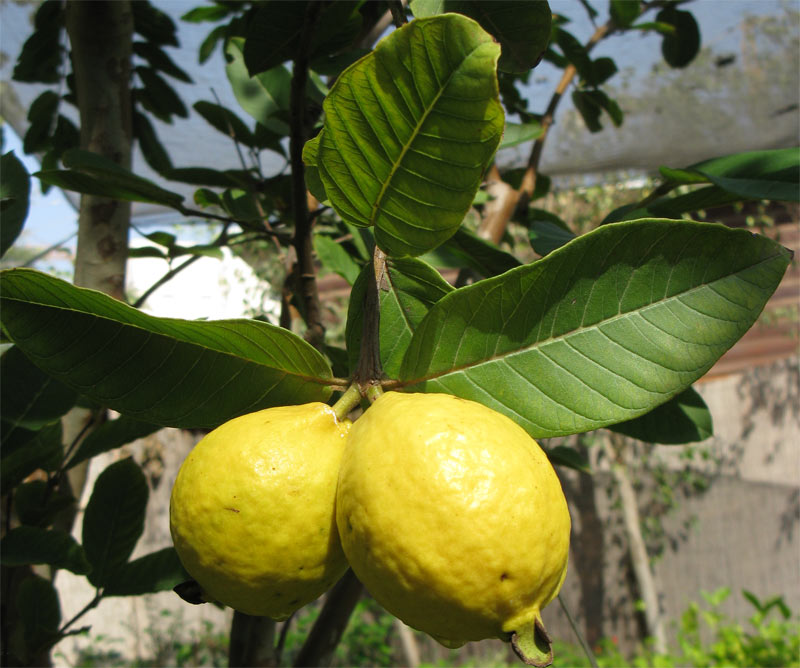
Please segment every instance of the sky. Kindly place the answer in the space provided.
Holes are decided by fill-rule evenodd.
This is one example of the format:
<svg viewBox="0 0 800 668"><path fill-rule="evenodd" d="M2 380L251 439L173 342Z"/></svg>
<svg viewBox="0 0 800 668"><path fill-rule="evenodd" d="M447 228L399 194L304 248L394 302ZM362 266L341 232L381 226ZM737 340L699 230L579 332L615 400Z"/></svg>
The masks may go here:
<svg viewBox="0 0 800 668"><path fill-rule="evenodd" d="M225 106L238 109L223 72L224 65L219 49L210 62L201 67L197 64L196 55L199 44L210 29L210 24L190 24L180 21L180 16L200 2L196 0L155 0L155 4L170 14L179 28L180 52L170 49L170 55L194 77L196 86L170 81L189 103L197 99L213 99L216 94ZM797 0L699 0L689 5L700 25L704 45L712 45L717 53L737 53L741 36L737 26L745 13L775 13L785 6L800 8ZM160 136L170 142L169 151L177 156L176 165L221 163L230 160L234 166L238 159L228 139L212 130L194 114L188 121L179 121L170 127L156 122ZM35 178L30 215L24 233L24 242L36 246L54 244L70 236L76 229L76 212L61 193L53 188L47 197L42 197ZM654 35L643 36L627 34L620 37L613 37L597 46L592 56L613 55L620 69L635 68L634 82L646 86L651 68L660 59L659 38ZM28 33L30 7L5 2L0 5L0 48L8 57L0 68L0 80L9 81L16 54ZM530 87L533 111L543 111L560 74L546 62L534 71ZM595 28L578 0L549 0L553 11L571 17L569 27L579 39L586 41ZM38 170L35 160L22 154L19 140L7 124L4 128L6 151L11 150L24 161L30 172ZM24 106L39 93L35 87L16 84L15 88ZM149 178L157 178L146 166L138 165L137 172ZM563 114L572 104L566 99L558 114ZM598 8L605 7L607 2L593 2ZM244 112L239 112L243 119L250 120ZM184 193L191 198L191 186ZM171 190L177 184L165 184ZM602 14L596 21L604 21Z"/></svg>

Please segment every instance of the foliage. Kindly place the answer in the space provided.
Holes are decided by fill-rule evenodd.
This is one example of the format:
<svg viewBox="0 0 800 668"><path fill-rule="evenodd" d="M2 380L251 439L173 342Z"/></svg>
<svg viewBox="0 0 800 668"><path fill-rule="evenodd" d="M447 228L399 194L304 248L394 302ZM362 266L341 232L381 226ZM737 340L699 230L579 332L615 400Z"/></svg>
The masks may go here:
<svg viewBox="0 0 800 668"><path fill-rule="evenodd" d="M576 108L590 131L625 118L607 83L618 70L612 58L590 56L596 41L633 30L660 33L666 64L682 69L700 50L698 27L685 5L611 1L608 21L586 45L577 41L564 17L552 16L546 3L415 1L405 13L395 2L221 3L192 9L183 20L213 25L198 54L202 63L220 47L229 84L244 114L207 100L195 103L193 111L235 143L242 160L239 169L174 164L156 134L157 123L176 123L190 112L169 81L191 81L167 51L178 44L173 20L146 0L133 3L133 132L146 161L162 178L196 186L194 201L80 148L80 132L62 112L63 105L79 105L64 32L65 6L57 0L46 0L36 12L33 30L16 63L16 80L50 84L29 109L24 151L43 154L39 183L119 200L155 203L192 220L213 221L219 232L214 241L184 248L167 232L155 231L139 254L179 261L133 307L30 269L14 268L0 273L3 341L14 343L2 355L3 569L20 580L7 621L14 629L7 652L28 665L70 632L81 615L65 622L51 581L32 574L33 564L84 573L97 592L85 611L106 596L137 595L170 588L186 577L171 547L130 561L142 528L148 490L140 467L130 458L115 462L97 478L78 542L56 524L69 524L76 503L60 485L69 468L163 426L206 429L261 407L336 398L350 387L359 399L374 387L447 393L479 401L512 417L535 437L566 435L606 426L650 442L681 443L709 432L708 409L689 388L752 326L791 261L791 252L762 235L684 219L688 213L714 204L768 199L797 201L800 161L795 149L754 151L683 166L663 166L653 191L612 211L599 211L592 229L530 205L549 189L537 162L561 92L544 115L530 111L523 87L540 57L570 74ZM241 247L243 257L277 257L282 311L279 325L250 320L184 321L147 315L136 308L156 289L201 256L218 254L222 246ZM4 223L0 254L9 250L25 224L31 180L16 156L5 154L0 189ZM318 268L341 274L352 286L343 343L326 334L315 277ZM75 404L113 408L122 413L86 438L65 443L59 420ZM347 631L355 648L341 661L386 662L378 637L389 621L373 610L374 628ZM483 183L488 169L512 187L518 199L495 238L488 228L497 201ZM536 138L528 169L500 175L494 153L526 138ZM586 470L581 454L566 446L548 452L554 464ZM372 32L384 12L393 9L397 29L377 43ZM511 246L503 240L512 221L528 233ZM282 161L279 171L264 173L262 155ZM459 269L453 285L443 277L444 268Z"/></svg>
<svg viewBox="0 0 800 668"><path fill-rule="evenodd" d="M781 596L774 596L762 601L746 590L741 594L751 604L753 611L745 627L718 609L730 594L730 589L722 588L712 593L701 592L706 606L692 602L681 616L677 634L677 648L666 655L657 655L645 647L633 657L626 659L612 639L605 639L596 650L595 657L600 668L621 668L626 665L635 668L676 668L680 666L693 666L699 668L726 666L747 668L764 667L790 667L800 665L800 623L789 609ZM557 660L554 665L577 667L591 665L579 647L557 643Z"/></svg>

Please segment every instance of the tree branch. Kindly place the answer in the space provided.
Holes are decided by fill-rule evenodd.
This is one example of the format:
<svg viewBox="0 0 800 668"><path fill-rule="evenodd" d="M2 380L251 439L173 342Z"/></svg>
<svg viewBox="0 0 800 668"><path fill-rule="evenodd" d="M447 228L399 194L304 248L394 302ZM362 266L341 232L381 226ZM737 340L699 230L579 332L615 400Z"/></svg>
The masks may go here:
<svg viewBox="0 0 800 668"><path fill-rule="evenodd" d="M322 609L294 663L297 667L326 665L330 663L330 658L344 632L352 612L361 596L363 586L350 568L328 594Z"/></svg>
<svg viewBox="0 0 800 668"><path fill-rule="evenodd" d="M534 142L526 170L519 190L507 190L502 200L493 207L482 222L479 231L480 236L498 244L503 236L508 223L516 212L526 208L535 190L539 165L543 148L554 119L556 110L564 94L573 80L577 72L576 68L571 64L565 68L562 77L551 98L541 121L542 133ZM597 28L584 47L588 53L599 41L612 33L616 25L611 19L603 25Z"/></svg>
<svg viewBox="0 0 800 668"><path fill-rule="evenodd" d="M292 206L295 228L293 243L296 252L298 269L296 276L297 292L304 306L307 328L306 339L317 348L321 348L324 344L325 329L321 318L321 311L313 259L313 249L311 232L312 224L308 209L302 154L305 138L306 87L308 79L308 56L312 33L323 4L313 1L307 5L303 29L295 53L290 94L290 152L292 183Z"/></svg>
<svg viewBox="0 0 800 668"><path fill-rule="evenodd" d="M380 356L380 301L379 292L386 278L386 256L376 245L373 256L373 275L368 282L364 297L363 312L362 335L358 363L354 376L354 380L359 386L363 395L370 386L379 384L383 374Z"/></svg>

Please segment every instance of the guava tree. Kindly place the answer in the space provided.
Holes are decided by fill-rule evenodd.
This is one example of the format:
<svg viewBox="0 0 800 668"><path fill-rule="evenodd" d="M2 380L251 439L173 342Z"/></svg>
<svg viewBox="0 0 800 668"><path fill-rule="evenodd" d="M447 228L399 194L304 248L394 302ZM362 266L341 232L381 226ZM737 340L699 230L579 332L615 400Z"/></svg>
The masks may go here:
<svg viewBox="0 0 800 668"><path fill-rule="evenodd" d="M662 52L669 65L683 68L699 49L699 34L691 14L674 2L609 2L609 19L582 45L545 3L413 0L409 18L401 3L304 2L212 5L195 9L185 19L217 23L203 44L201 59L220 44L227 58L226 74L243 109L256 120L252 127L218 103L198 102L194 110L248 151L239 170L173 166L146 117L170 118L185 109L158 72L180 77L161 47L170 44L163 16L146 3L134 3L134 54L148 63L138 66L136 136L150 165L168 179L199 185L193 204L96 152L75 148L50 96L39 105L40 150L48 150L40 182L114 200L154 202L187 216L221 221L216 241L187 250L166 233L152 233L150 255L189 258L165 274L164 281L196 258L224 245L270 243L287 265L280 324L260 320L190 321L154 317L123 301L24 267L2 272L2 330L11 347L1 357L5 387L14 382L14 401L4 402L3 428L4 573L17 568L14 589L4 590L4 652L28 665L70 632L78 619L62 621L56 590L29 566L44 564L86 575L97 593L86 609L108 596L137 595L174 587L191 600L193 589L172 547L132 561L129 557L141 533L148 488L138 465L128 458L106 468L95 484L79 543L53 520L75 501L57 493L57 482L71 467L163 426L206 430L265 407L335 401L339 412L365 408L384 391L443 393L478 402L510 418L537 440L606 428L653 442L684 443L704 426L708 411L691 387L754 323L791 261L792 253L766 237L684 218L684 214L717 204L762 199L797 201L800 161L794 148L725 156L687 167L661 167L659 186L645 199L613 211L592 231L579 237L561 217L530 206L548 187L537 165L560 98L568 90L590 130L622 119L622 111L601 87L617 71L613 60L589 55L597 41L628 30L655 30L663 35ZM298 666L322 663L329 657L362 590L350 571L332 588L309 638L294 660ZM352 286L343 345L326 335L315 277L317 261L345 277ZM3 252L24 225L30 180L12 154L3 157ZM58 419L76 404L111 408L122 416L64 445ZM532 112L521 90L542 57L563 69L563 78L543 114ZM497 148L535 138L527 168L503 175L494 161ZM525 263L503 243L512 224L526 231L537 259ZM265 149L286 157L287 172L265 177L256 156ZM556 466L586 469L578 451L563 446L546 449ZM265 626L237 614L234 635ZM398 28L375 44L389 10ZM442 266L460 269L455 285L442 278ZM52 39L46 11L36 27ZM231 654L232 665L249 665L247 654Z"/></svg>

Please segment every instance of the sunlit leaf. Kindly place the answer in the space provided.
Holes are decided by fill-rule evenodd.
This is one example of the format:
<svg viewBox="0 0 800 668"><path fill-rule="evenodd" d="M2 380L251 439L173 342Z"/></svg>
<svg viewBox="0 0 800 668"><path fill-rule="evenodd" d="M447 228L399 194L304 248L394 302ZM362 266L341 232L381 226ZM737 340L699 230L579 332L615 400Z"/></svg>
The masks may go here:
<svg viewBox="0 0 800 668"><path fill-rule="evenodd" d="M285 329L250 320L192 321L152 317L98 292L78 288L50 276L28 269L14 269L0 273L3 329L36 365L91 399L134 418L171 427L212 428L234 416L275 405L324 400L330 395L330 368L322 355L300 338Z"/></svg>
<svg viewBox="0 0 800 668"><path fill-rule="evenodd" d="M770 239L719 225L683 221L643 220L603 226L573 241L536 262L455 291L436 303L416 330L403 362L399 380L408 388L454 394L483 403L515 419L535 437L557 436L584 431L636 418L670 399L703 375L751 326L780 282L793 254Z"/></svg>
<svg viewBox="0 0 800 668"><path fill-rule="evenodd" d="M499 102L495 67L499 52L498 44L473 21L456 13L416 20L390 34L369 54L341 74L325 102L326 121L318 141L317 166L329 201L347 223L364 227L374 225L377 244L390 255L418 255L440 244L455 232L472 203L484 171L499 143L503 128L503 111Z"/></svg>

